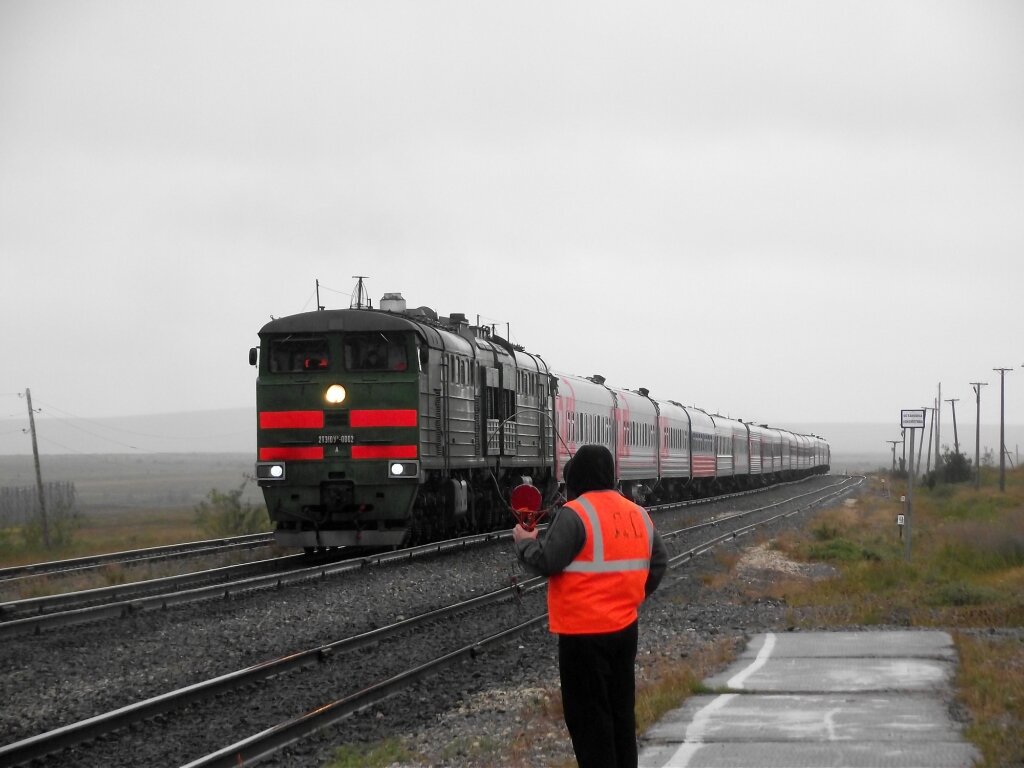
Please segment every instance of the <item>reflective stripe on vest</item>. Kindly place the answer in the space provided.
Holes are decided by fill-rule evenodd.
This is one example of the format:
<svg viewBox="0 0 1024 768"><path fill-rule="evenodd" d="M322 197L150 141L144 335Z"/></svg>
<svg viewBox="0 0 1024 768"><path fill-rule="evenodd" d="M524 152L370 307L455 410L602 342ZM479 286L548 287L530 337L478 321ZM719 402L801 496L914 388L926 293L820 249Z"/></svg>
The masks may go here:
<svg viewBox="0 0 1024 768"><path fill-rule="evenodd" d="M605 560L603 532L597 511L589 500L581 496L573 501L581 507L588 519L593 538L593 561L575 560L564 569L565 572L584 573L608 573L626 571L649 570L651 553L653 546L653 524L645 510L641 507L644 524L647 530L648 548L648 557L644 559Z"/></svg>
<svg viewBox="0 0 1024 768"><path fill-rule="evenodd" d="M586 538L582 548L563 571L549 577L548 592L549 624L552 632L558 634L593 634L619 631L637 619L637 609L644 599L654 541L654 529L646 510L610 489L587 493L565 504L566 511L577 516L586 531Z"/></svg>

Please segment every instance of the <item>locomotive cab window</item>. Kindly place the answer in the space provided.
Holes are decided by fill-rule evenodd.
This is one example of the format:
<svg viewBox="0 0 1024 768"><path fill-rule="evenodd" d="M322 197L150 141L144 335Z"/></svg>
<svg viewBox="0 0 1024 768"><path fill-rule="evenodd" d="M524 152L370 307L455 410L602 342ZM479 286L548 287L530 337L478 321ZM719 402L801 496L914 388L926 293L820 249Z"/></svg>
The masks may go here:
<svg viewBox="0 0 1024 768"><path fill-rule="evenodd" d="M368 334L346 334L343 345L345 366L348 371L406 371L408 366L406 338L399 334L372 333Z"/></svg>
<svg viewBox="0 0 1024 768"><path fill-rule="evenodd" d="M328 345L326 337L316 336L288 336L270 339L270 352L268 364L270 372L286 372L323 371L328 369L329 365Z"/></svg>

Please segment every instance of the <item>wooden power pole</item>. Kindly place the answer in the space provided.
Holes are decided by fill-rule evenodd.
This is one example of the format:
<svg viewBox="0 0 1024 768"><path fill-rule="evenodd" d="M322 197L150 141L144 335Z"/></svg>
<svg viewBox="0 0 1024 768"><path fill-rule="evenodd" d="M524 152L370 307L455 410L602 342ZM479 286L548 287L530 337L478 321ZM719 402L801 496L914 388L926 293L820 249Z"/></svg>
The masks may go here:
<svg viewBox="0 0 1024 768"><path fill-rule="evenodd" d="M976 444L975 467L975 482L976 490L980 489L980 397L981 387L988 384L985 382L970 382L976 396Z"/></svg>
<svg viewBox="0 0 1024 768"><path fill-rule="evenodd" d="M1005 412L1004 381L1006 372L1013 369L1008 368L997 368L992 370L1000 372L1000 479L1000 491L1005 493L1005 461L1006 457L1004 424L1005 418Z"/></svg>
<svg viewBox="0 0 1024 768"><path fill-rule="evenodd" d="M44 546L49 549L51 545L43 484L41 476L41 472L33 410L30 391L27 387L25 395L27 400L35 472L37 484L37 490Z"/></svg>

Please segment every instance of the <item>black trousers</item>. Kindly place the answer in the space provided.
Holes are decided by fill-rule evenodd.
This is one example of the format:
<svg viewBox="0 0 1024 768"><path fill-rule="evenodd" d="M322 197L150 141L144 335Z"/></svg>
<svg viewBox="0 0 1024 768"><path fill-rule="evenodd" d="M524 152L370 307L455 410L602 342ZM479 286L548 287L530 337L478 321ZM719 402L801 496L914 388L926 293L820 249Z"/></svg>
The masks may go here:
<svg viewBox="0 0 1024 768"><path fill-rule="evenodd" d="M618 632L606 634L578 635L559 635L559 665L564 716L579 768L637 768L638 756L635 732L635 675L634 670L638 638L638 626L635 622Z"/></svg>

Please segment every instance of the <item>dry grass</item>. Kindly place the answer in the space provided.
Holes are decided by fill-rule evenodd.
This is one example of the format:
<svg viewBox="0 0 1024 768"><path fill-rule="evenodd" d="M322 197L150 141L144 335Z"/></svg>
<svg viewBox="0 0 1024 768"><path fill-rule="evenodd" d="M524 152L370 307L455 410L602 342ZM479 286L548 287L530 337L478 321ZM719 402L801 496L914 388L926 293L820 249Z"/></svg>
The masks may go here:
<svg viewBox="0 0 1024 768"><path fill-rule="evenodd" d="M797 626L841 626L869 624L934 627L954 630L961 661L956 682L958 697L971 715L967 736L982 752L985 767L1024 765L1024 643L1018 630L1024 625L1024 469L1009 473L1005 494L989 485L976 492L971 485L915 489L911 554L908 562L895 519L904 509L898 498L905 490L897 485L887 497L877 480L856 503L819 513L808 530L781 535L772 546L798 562L827 562L837 569L837 578L816 581L785 578L747 591L748 596L784 597L790 608L790 621ZM1011 630L1007 637L999 632L1002 627Z"/></svg>
<svg viewBox="0 0 1024 768"><path fill-rule="evenodd" d="M639 655L637 661L636 717L638 734L644 732L670 711L677 708L691 695L703 692L702 680L731 661L738 652L735 643L726 637L703 646L675 655ZM548 768L572 768L576 763L567 747L568 738L563 724L561 696L557 688L552 688L520 709L515 718L517 730L511 742L505 746L492 764L516 768L532 768L537 739L546 737L551 744L560 741L565 757L551 756L545 764Z"/></svg>
<svg viewBox="0 0 1024 768"><path fill-rule="evenodd" d="M984 760L977 768L992 768L1024 764L1024 645L1020 638L978 637L957 633L955 639L960 661L957 677L957 685L960 700L972 714L972 721L965 736L983 752Z"/></svg>
<svg viewBox="0 0 1024 768"><path fill-rule="evenodd" d="M50 550L36 549L20 549L14 553L0 557L0 567L64 559L201 540L210 538L196 526L194 509L137 509L91 512L84 520L69 546ZM173 575L202 567L214 567L270 557L273 550L256 548L197 559L173 560L127 566L111 565L64 576L46 576L0 585L0 602L114 585Z"/></svg>

